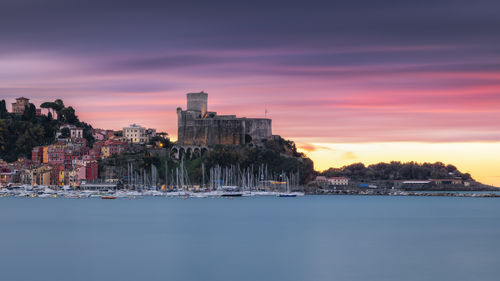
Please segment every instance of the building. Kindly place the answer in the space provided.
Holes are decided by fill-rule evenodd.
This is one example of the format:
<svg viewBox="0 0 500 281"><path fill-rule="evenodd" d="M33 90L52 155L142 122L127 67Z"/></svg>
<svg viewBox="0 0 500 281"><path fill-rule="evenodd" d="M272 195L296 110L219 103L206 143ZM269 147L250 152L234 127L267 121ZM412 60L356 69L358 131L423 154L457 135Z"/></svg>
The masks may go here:
<svg viewBox="0 0 500 281"><path fill-rule="evenodd" d="M454 178L450 179L431 179L432 182L437 185L448 184L453 184L458 185L463 184L463 182L462 178Z"/></svg>
<svg viewBox="0 0 500 281"><path fill-rule="evenodd" d="M42 161L44 164L48 163L48 146L44 146L43 149L43 156Z"/></svg>
<svg viewBox="0 0 500 281"><path fill-rule="evenodd" d="M123 130L123 137L125 137L129 142L138 144L142 144L146 143L150 140L149 139L146 128L138 125L136 124L132 124L128 127L124 127Z"/></svg>
<svg viewBox="0 0 500 281"><path fill-rule="evenodd" d="M178 124L178 145L198 145L202 146L219 144L230 145L235 145L261 141L272 137L272 128L271 119L263 118L254 118L236 117L236 115L219 115L215 112L211 112L207 110L207 106L208 94L203 92L198 93L187 93L187 109L177 108Z"/></svg>
<svg viewBox="0 0 500 281"><path fill-rule="evenodd" d="M419 180L421 179L413 180L395 180L393 184L397 187L419 187L430 186L435 187L439 185L470 185L470 183L462 179L457 177L458 178L440 179L435 179Z"/></svg>
<svg viewBox="0 0 500 281"><path fill-rule="evenodd" d="M153 138L157 136L156 129L152 128L150 128L146 130L146 133L149 139Z"/></svg>
<svg viewBox="0 0 500 281"><path fill-rule="evenodd" d="M65 145L62 143L56 143L56 144L49 146L47 150L47 163L50 165L60 165L64 164L65 156Z"/></svg>
<svg viewBox="0 0 500 281"><path fill-rule="evenodd" d="M91 161L86 164L86 180L88 180L92 181L97 179L98 177L98 165L97 161Z"/></svg>
<svg viewBox="0 0 500 281"><path fill-rule="evenodd" d="M106 139L106 130L100 129L93 129L92 133L95 140L98 141L102 141Z"/></svg>
<svg viewBox="0 0 500 281"><path fill-rule="evenodd" d="M17 98L15 103L12 103L12 113L19 114L23 114L26 106L29 106L29 99L22 97L18 98Z"/></svg>
<svg viewBox="0 0 500 281"><path fill-rule="evenodd" d="M328 182L327 178L324 176L316 176L315 182L316 181L318 183L324 183Z"/></svg>
<svg viewBox="0 0 500 281"><path fill-rule="evenodd" d="M345 177L332 177L327 179L330 185L337 186L344 186L349 184L349 179Z"/></svg>
<svg viewBox="0 0 500 281"><path fill-rule="evenodd" d="M101 156L104 158L111 157L109 156L114 155L119 154L128 149L128 143L126 142L114 140L107 140L101 148Z"/></svg>
<svg viewBox="0 0 500 281"><path fill-rule="evenodd" d="M3 186L5 186L9 184L18 182L19 174L16 170L9 169L5 168L4 168L0 170L0 184Z"/></svg>
<svg viewBox="0 0 500 281"><path fill-rule="evenodd" d="M83 128L80 128L73 125L71 125L67 124L69 125L64 125L60 127L58 132L56 134L56 139L59 139L62 135L62 130L64 129L68 129L70 133L69 137L72 139L79 139L83 138Z"/></svg>
<svg viewBox="0 0 500 281"><path fill-rule="evenodd" d="M60 186L64 185L64 166L62 165L56 165L52 167L51 174L51 185L56 185Z"/></svg>
<svg viewBox="0 0 500 281"><path fill-rule="evenodd" d="M32 151L32 160L35 164L39 164L43 162L44 158L44 151L45 151L44 147L40 146L36 147L34 147Z"/></svg>
<svg viewBox="0 0 500 281"><path fill-rule="evenodd" d="M32 183L30 184L35 185L50 185L51 183L51 174L52 170L51 167L47 166L41 166L31 170L32 172L31 177Z"/></svg>
<svg viewBox="0 0 500 281"><path fill-rule="evenodd" d="M70 129L70 136L72 139L79 138L83 138L83 130L84 129L75 127Z"/></svg>

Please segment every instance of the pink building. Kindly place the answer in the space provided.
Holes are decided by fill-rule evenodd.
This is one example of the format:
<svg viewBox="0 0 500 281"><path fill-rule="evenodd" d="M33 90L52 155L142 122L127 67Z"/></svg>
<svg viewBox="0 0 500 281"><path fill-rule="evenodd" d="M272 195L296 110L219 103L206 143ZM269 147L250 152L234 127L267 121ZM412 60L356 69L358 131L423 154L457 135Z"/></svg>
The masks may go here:
<svg viewBox="0 0 500 281"><path fill-rule="evenodd" d="M86 172L87 170L85 165L76 165L75 170L77 174L77 180L79 181L86 180Z"/></svg>
<svg viewBox="0 0 500 281"><path fill-rule="evenodd" d="M104 130L96 129L93 132L93 136L96 141L101 141L105 140L106 134Z"/></svg>
<svg viewBox="0 0 500 281"><path fill-rule="evenodd" d="M107 156L119 154L124 151L128 148L128 142L113 140L107 140L104 145L103 148L106 152Z"/></svg>
<svg viewBox="0 0 500 281"><path fill-rule="evenodd" d="M44 147L40 146L33 148L32 153L32 160L35 164L39 164L43 161L43 157Z"/></svg>
<svg viewBox="0 0 500 281"><path fill-rule="evenodd" d="M58 143L48 147L47 152L47 157L49 166L50 165L63 165L65 161L65 145L62 143Z"/></svg>

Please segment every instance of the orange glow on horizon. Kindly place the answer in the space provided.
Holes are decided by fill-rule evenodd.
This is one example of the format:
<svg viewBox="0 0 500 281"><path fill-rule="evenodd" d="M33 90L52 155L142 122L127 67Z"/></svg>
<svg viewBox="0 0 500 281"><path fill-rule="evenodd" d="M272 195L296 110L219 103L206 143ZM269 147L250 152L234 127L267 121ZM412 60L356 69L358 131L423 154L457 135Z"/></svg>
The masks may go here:
<svg viewBox="0 0 500 281"><path fill-rule="evenodd" d="M463 173L470 173L474 179L482 183L500 187L500 167L499 163L500 155L500 142L443 143L398 142L381 142L377 143L320 143L306 144L298 143L299 150L305 153L314 161L315 169L321 171L328 169L330 167L340 167L354 163L362 162L366 165L375 164L381 162L388 162L395 161L408 162L413 161L421 163L426 162L441 162L454 165Z"/></svg>

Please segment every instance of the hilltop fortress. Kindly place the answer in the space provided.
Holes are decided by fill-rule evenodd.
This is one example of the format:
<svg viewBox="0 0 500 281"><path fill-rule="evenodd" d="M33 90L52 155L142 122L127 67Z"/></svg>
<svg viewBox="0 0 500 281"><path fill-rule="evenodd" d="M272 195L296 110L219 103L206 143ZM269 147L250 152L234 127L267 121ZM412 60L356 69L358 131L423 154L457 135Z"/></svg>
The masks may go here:
<svg viewBox="0 0 500 281"><path fill-rule="evenodd" d="M272 120L265 118L256 118L236 117L236 115L219 115L215 112L211 112L207 110L207 104L208 94L203 92L197 93L187 93L187 109L177 108L178 124L178 145L208 146L218 144L229 145L235 145L246 144L252 142L258 142L272 137Z"/></svg>

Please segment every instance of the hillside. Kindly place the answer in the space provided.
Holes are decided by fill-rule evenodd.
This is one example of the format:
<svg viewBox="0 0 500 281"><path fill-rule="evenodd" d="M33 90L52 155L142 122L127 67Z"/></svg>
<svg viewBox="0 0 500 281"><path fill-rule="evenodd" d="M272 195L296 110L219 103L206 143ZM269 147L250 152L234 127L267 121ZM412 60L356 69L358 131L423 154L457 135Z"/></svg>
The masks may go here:
<svg viewBox="0 0 500 281"><path fill-rule="evenodd" d="M187 172L190 182L194 184L201 184L203 176L202 173L203 169L202 164L205 168L205 179L208 179L210 169L217 166L224 167L233 167L242 171L245 169L251 169L256 173L260 167L265 167L269 173L276 176L284 172L288 174L299 172L300 178L300 182L304 184L314 179L316 173L313 166L313 161L297 151L293 142L282 139L266 141L263 146L243 145L226 146L222 145L217 145L210 148L210 151L202 155L198 154L186 154L182 161ZM99 170L102 177L123 178L127 173L127 164L132 163L136 171L151 171L151 164L157 168L161 182L164 182L165 176L165 162L168 165L169 173L175 173L176 169L180 168L181 160L175 159L166 153L173 144L169 143L164 145L162 150L149 150L142 146L142 148L135 146L134 150L130 150L120 155L115 155L99 162Z"/></svg>
<svg viewBox="0 0 500 281"><path fill-rule="evenodd" d="M380 163L366 166L362 163L356 163L338 168L330 168L322 172L321 175L328 177L347 177L353 180L408 180L413 179L417 180L434 179L449 179L459 177L465 180L470 180L472 179L470 174L460 172L455 166L450 164L446 165L440 162L432 163L423 163L409 162L405 163L393 161L389 163Z"/></svg>
<svg viewBox="0 0 500 281"><path fill-rule="evenodd" d="M66 124L75 125L84 129L84 135L88 145L92 145L93 141L92 132L92 127L84 122L80 122L74 110L71 106L65 107L62 100L58 100L42 104L42 108L47 108L50 112L46 115L41 115L37 116L35 106L32 104L26 107L23 114L15 114L7 112L5 100L0 100L0 158L8 162L16 161L19 157L31 159L31 151L36 146L52 144L55 140L55 135L61 125ZM55 114L56 118L52 118Z"/></svg>

